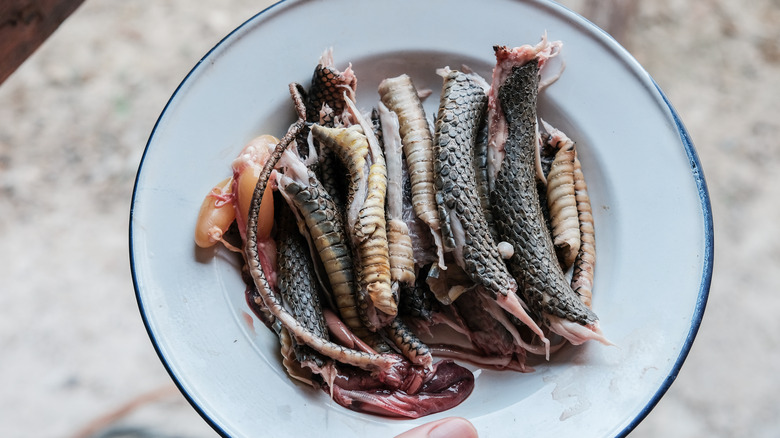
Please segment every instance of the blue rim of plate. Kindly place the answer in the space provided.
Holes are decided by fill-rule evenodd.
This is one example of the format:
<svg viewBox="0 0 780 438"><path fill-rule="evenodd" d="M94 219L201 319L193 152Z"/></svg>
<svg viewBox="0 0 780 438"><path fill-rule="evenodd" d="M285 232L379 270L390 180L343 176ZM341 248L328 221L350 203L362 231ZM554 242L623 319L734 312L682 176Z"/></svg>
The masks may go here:
<svg viewBox="0 0 780 438"><path fill-rule="evenodd" d="M636 63L637 68L650 80L667 107L675 124L688 157L692 174L697 187L703 216L704 234L703 271L696 304L690 329L679 355L665 380L645 406L616 437L626 437L649 414L675 381L690 351L701 324L709 295L713 271L714 253L714 225L709 193L699 158L688 132L674 107L658 85L643 68ZM141 296L135 266L132 224L138 184L145 158L161 120L183 86L205 61L218 49L235 34L262 15L276 7L292 0L281 0L257 13L225 36L200 59L179 84L164 107L151 132L140 161L134 184L129 217L129 250L131 273L137 302L144 325L159 358L175 384L190 404L207 423L221 436L228 436L226 432L196 403L170 367L150 326ZM553 9L557 9L582 24L606 40L611 49L622 52L622 56L634 59L612 36L582 16L560 4L544 0L531 0L536 3L543 3Z"/></svg>

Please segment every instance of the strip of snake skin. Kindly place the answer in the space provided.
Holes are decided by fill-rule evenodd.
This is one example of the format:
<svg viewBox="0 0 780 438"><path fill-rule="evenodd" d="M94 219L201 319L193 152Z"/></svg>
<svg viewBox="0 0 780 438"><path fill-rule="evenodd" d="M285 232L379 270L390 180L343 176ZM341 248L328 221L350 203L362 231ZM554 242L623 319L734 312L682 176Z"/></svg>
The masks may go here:
<svg viewBox="0 0 780 438"><path fill-rule="evenodd" d="M429 347L417 337L413 331L405 325L401 319L396 318L385 328L385 332L388 336L399 349L404 356L408 358L411 362L422 366L428 369L432 368L433 359Z"/></svg>
<svg viewBox="0 0 780 438"><path fill-rule="evenodd" d="M518 286L508 271L482 212L482 204L476 190L476 177L472 159L480 121L483 117L487 102L487 97L481 86L464 73L456 70L443 71L444 81L437 118L435 124L434 153L435 158L434 165L436 196L442 232L446 246L454 250L456 261L475 283L483 285L493 293L504 295L515 292Z"/></svg>
<svg viewBox="0 0 780 438"><path fill-rule="evenodd" d="M399 122L396 114L389 111L385 105L380 102L376 111L379 118L381 130L379 138L381 138L387 167L387 197L386 202L387 232L390 258L391 276L394 282L412 284L416 281L414 251L409 228L403 217L404 203L404 168L402 144L398 130Z"/></svg>
<svg viewBox="0 0 780 438"><path fill-rule="evenodd" d="M593 282L596 259L595 232L591 205L584 176L579 159L575 157L574 168L574 183L578 214L581 244L575 261L571 284L572 289L577 293L584 304L591 308Z"/></svg>
<svg viewBox="0 0 780 438"><path fill-rule="evenodd" d="M344 94L354 95L357 84L357 79L351 68L341 71L337 69L334 64L332 49L328 49L322 55L313 73L310 87L306 101L306 121L330 127L334 126L334 122L342 117L345 109ZM318 178L338 207L344 205L346 188L343 176L344 168L331 150L315 142L318 153L319 161L316 171Z"/></svg>
<svg viewBox="0 0 780 438"><path fill-rule="evenodd" d="M493 238L497 240L497 235L493 224L492 209L490 208L488 172L488 128L487 117L484 117L480 123L477 134L474 146L473 158L475 174L476 189L484 217Z"/></svg>
<svg viewBox="0 0 780 438"><path fill-rule="evenodd" d="M356 299L357 287L351 250L348 246L341 218L328 194L312 172L309 172L308 187L284 176L279 177L280 187L290 198L301 213L327 274L338 313L346 325L359 337L363 338L369 334L360 316Z"/></svg>
<svg viewBox="0 0 780 438"><path fill-rule="evenodd" d="M432 137L422 104L417 91L409 76L404 74L400 76L383 80L380 84L378 89L382 103L398 117L400 128L399 130L411 184L412 204L415 214L430 227L437 245L440 266L444 267L443 253L439 235L440 223L435 198Z"/></svg>
<svg viewBox="0 0 780 438"><path fill-rule="evenodd" d="M328 339L328 335L320 301L318 288L319 284L306 240L298 231L295 217L289 208L283 208L276 222L278 231L277 238L277 279L278 288L284 299L288 304L292 313L300 323L317 336Z"/></svg>
<svg viewBox="0 0 780 438"><path fill-rule="evenodd" d="M502 240L509 242L514 248L514 254L508 261L509 268L522 286L522 294L532 311L541 319L544 313L567 319L582 325L593 324L597 319L596 315L580 301L569 285L556 258L551 238L540 207L536 183L536 110L539 79L539 64L533 61L514 68L498 90L498 98L508 125L508 135L505 148L506 156L495 180L495 190L490 194L496 228Z"/></svg>
<svg viewBox="0 0 780 438"><path fill-rule="evenodd" d="M348 219L349 229L358 257L358 278L360 285L358 302L365 291L374 307L387 315L394 316L397 312L397 300L392 291L390 274L389 253L386 231L385 210L384 206L386 190L386 170L383 157L369 154L369 143L360 126L354 125L348 128L328 128L315 125L311 129L315 138L335 151L350 174L348 205ZM368 325L370 329L375 329L382 325L378 319L368 315ZM359 302L362 311L367 310L364 305Z"/></svg>
<svg viewBox="0 0 780 438"><path fill-rule="evenodd" d="M549 211L552 236L556 252L564 270L573 264L580 247L580 234L575 187L574 167L575 157L575 143L561 131L542 121L547 131L551 134L549 142L556 149L556 153L547 176L546 198Z"/></svg>
<svg viewBox="0 0 780 438"><path fill-rule="evenodd" d="M302 325L285 309L280 299L272 289L261 266L258 247L257 230L259 212L265 190L272 172L285 150L303 126L303 121L299 120L294 124L276 147L263 168L253 195L247 223L246 240L244 248L244 252L248 270L257 289L259 299L255 300L256 304L262 306L282 324L298 341L307 345L326 356L340 362L356 366L363 369L372 370L389 370L399 362L398 358L388 355L369 353L346 348L317 336Z"/></svg>

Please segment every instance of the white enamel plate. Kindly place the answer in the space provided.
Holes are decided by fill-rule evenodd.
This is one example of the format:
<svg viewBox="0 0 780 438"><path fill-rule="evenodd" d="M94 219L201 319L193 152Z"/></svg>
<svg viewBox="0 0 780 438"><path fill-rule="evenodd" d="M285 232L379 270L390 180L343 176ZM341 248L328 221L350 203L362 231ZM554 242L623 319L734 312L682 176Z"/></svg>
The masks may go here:
<svg viewBox="0 0 780 438"><path fill-rule="evenodd" d="M282 2L258 14L226 37L191 70L163 110L148 142L138 173L131 209L130 238L132 269L140 310L159 356L188 400L219 433L231 436L391 436L427 421L455 414L470 419L483 436L594 437L626 435L644 418L673 382L690 348L702 318L710 284L713 250L712 216L705 182L693 145L671 105L640 65L609 36L572 12L548 1L397 0L393 2L331 0ZM473 394L455 409L418 420L389 419L352 412L333 403L325 393L298 385L284 374L276 337L248 310L236 257L222 248L210 251L197 250L192 237L199 206L213 185L230 175L230 163L246 142L259 134L282 136L295 116L286 86L293 81L307 85L321 53L332 46L338 69L351 63L358 77L358 105L368 109L377 102L376 87L381 79L407 72L419 88L441 89L437 67L466 65L489 79L494 60L492 45L536 44L545 31L551 40L561 40L566 68L560 79L540 94L540 115L575 139L590 191L596 226L597 261L593 305L605 334L617 346L608 347L593 343L564 349L530 373L483 371L478 374ZM428 115L435 114L437 96L425 101Z"/></svg>

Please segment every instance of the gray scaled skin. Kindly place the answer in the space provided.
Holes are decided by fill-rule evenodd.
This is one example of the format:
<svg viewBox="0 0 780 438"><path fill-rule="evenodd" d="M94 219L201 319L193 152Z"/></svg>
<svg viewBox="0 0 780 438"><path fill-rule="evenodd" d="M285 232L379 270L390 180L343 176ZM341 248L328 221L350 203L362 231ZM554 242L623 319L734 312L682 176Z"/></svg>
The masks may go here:
<svg viewBox="0 0 780 438"><path fill-rule="evenodd" d="M487 117L484 117L479 126L474 148L474 165L476 181L476 189L478 196L486 222L494 239L498 239L493 224L492 211L490 207L490 194L488 178L488 141L489 137Z"/></svg>
<svg viewBox="0 0 780 438"><path fill-rule="evenodd" d="M473 281L484 286L493 293L505 295L516 291L517 286L501 257L484 215L481 201L478 196L474 162L474 149L479 127L487 104L487 97L481 86L462 72L455 70L445 71L445 79L435 126L434 151L435 158L434 165L436 196L445 247L455 250L455 259Z"/></svg>
<svg viewBox="0 0 780 438"><path fill-rule="evenodd" d="M293 140L303 126L303 120L299 119L291 127L274 149L263 168L260 175L252 197L246 227L246 235L244 251L248 271L257 289L258 297L254 298L255 304L263 307L265 312L271 315L300 343L306 344L318 352L337 361L369 370L383 372L390 372L399 362L394 356L369 353L348 348L317 336L296 320L294 316L285 309L281 300L269 283L261 263L258 245L257 229L260 206L272 172L278 163L286 148Z"/></svg>
<svg viewBox="0 0 780 438"><path fill-rule="evenodd" d="M324 339L329 339L319 295L319 284L315 269L305 237L300 234L296 225L296 220L289 208L283 208L278 221L277 250L277 284L283 298L290 308L291 312L297 321L310 330L314 335ZM308 346L293 342L296 359L299 363L314 362L320 366L324 365L323 357Z"/></svg>
<svg viewBox="0 0 780 438"><path fill-rule="evenodd" d="M355 335L379 352L387 352L387 347L378 334L369 330L364 319L366 313L359 308L360 304L357 295L357 282L351 250L348 246L341 215L324 187L317 179L312 171L308 171L308 186L305 187L297 181L285 182L283 189L300 212L311 237L311 241L319 256L330 283L333 302L342 320L351 331Z"/></svg>
<svg viewBox="0 0 780 438"><path fill-rule="evenodd" d="M331 56L324 56L316 67L312 77L310 89L306 97L306 122L317 123L323 126L334 127L334 118L341 117L345 110L344 93L354 94L356 88L357 80L353 74L346 74L336 69L332 64ZM346 188L344 176L345 170L333 151L315 141L318 148L319 162L316 166L315 173L339 210L345 204ZM321 118L321 112L325 104L331 110ZM307 135L308 129L305 129Z"/></svg>
<svg viewBox="0 0 780 438"><path fill-rule="evenodd" d="M401 318L395 318L384 330L386 334L398 348L402 353L406 357L414 364L421 365L427 369L431 369L433 363L433 359L429 347L417 337L417 335L403 322Z"/></svg>
<svg viewBox="0 0 780 438"><path fill-rule="evenodd" d="M370 333L364 326L359 317L355 296L357 284L353 270L353 262L350 249L346 244L346 239L341 218L327 192L317 179L313 172L309 171L308 188L295 181L286 184L282 188L299 211L304 219L314 245L328 277L336 310L343 321L357 336L362 338Z"/></svg>
<svg viewBox="0 0 780 438"><path fill-rule="evenodd" d="M593 324L598 317L581 302L566 280L556 257L550 235L540 205L535 176L536 114L539 74L538 64L535 60L513 68L510 75L499 88L498 99L508 124L508 137L506 143L506 156L496 177L494 190L491 194L494 223L500 238L513 246L514 254L508 261L509 269L518 280L521 294L536 317L541 320L544 312L584 325Z"/></svg>
<svg viewBox="0 0 780 438"><path fill-rule="evenodd" d="M278 228L277 247L278 287L285 301L290 307L291 312L301 324L305 326L315 335L328 340L328 335L319 297L318 282L314 266L306 240L298 231L295 217L289 209L284 208L277 223Z"/></svg>
<svg viewBox="0 0 780 438"><path fill-rule="evenodd" d="M433 311L434 313L433 305L434 297L426 290L423 280L413 285L402 285L399 304L399 315L408 316L415 319L419 319L428 323L432 323Z"/></svg>

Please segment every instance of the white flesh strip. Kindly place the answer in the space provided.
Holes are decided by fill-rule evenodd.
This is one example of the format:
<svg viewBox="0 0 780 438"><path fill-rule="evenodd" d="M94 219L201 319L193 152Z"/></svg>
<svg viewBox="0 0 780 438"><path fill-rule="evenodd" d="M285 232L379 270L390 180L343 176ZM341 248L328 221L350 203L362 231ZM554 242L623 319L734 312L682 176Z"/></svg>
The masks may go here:
<svg viewBox="0 0 780 438"><path fill-rule="evenodd" d="M510 294L504 295L498 294L496 301L503 309L517 318L529 327L533 332L539 336L540 340L544 345L545 353L545 358L549 360L550 346L550 342L546 337L542 330L528 314L520 300L516 294Z"/></svg>
<svg viewBox="0 0 780 438"><path fill-rule="evenodd" d="M608 346L613 346L614 344L605 338L598 326L598 322L585 326L567 319L547 314L543 315L549 322L549 327L551 331L561 336L574 345L579 345L589 340L594 340Z"/></svg>
<svg viewBox="0 0 780 438"><path fill-rule="evenodd" d="M403 214L403 176L402 145L399 130L399 124L397 115L389 110L382 102L378 102L378 110L382 127L383 139L388 179L387 186L387 212L390 219L395 219L402 220Z"/></svg>
<svg viewBox="0 0 780 438"><path fill-rule="evenodd" d="M504 312L502 308L497 302L497 301L485 295L489 292L483 290L481 301L485 311L498 322L510 333L516 344L531 353L539 355L545 355L549 360L549 344L545 342L544 346L534 345L530 344L522 339L517 329Z"/></svg>

